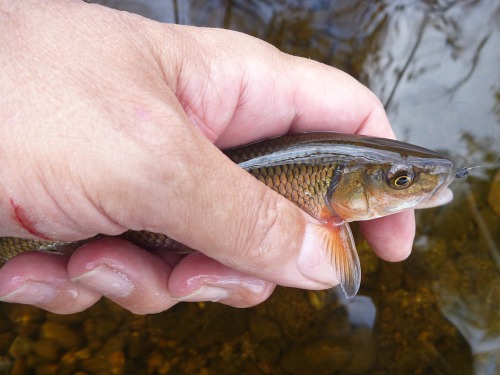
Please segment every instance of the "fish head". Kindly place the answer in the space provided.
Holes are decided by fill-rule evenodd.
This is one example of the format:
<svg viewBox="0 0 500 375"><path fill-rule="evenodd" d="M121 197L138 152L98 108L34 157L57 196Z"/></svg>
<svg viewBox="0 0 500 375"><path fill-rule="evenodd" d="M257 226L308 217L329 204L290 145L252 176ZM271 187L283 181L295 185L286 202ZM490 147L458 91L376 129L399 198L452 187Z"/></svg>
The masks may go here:
<svg viewBox="0 0 500 375"><path fill-rule="evenodd" d="M389 147L385 149L365 150L365 154L358 154L355 158L340 166L336 170L327 194L327 201L332 211L345 221L367 220L388 215L409 209L413 209L433 207L445 204L451 201L453 197L451 190L447 187L453 180L456 174L456 166L452 159L435 152L397 141L397 146L403 150Z"/></svg>

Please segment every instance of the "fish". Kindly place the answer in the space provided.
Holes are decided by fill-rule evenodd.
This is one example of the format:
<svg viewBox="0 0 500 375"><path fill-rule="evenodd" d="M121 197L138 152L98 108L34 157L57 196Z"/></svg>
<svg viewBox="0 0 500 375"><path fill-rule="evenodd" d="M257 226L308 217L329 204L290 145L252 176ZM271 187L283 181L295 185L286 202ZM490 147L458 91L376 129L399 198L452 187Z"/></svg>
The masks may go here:
<svg viewBox="0 0 500 375"><path fill-rule="evenodd" d="M349 298L357 295L361 282L361 268L349 222L368 220L389 215L409 209L429 208L446 204L454 197L448 186L455 178L464 178L468 172L467 168L458 169L452 159L444 155L422 147L396 140L358 135L329 132L315 132L286 135L257 142L223 151L227 157L267 186L278 193L321 222L321 230L317 233L328 252L328 258L344 293ZM22 252L31 250L66 253L95 238L72 242L35 240L4 236L0 241L0 258L5 261ZM145 249L186 249L183 245L163 234L144 231L128 231L119 236Z"/></svg>

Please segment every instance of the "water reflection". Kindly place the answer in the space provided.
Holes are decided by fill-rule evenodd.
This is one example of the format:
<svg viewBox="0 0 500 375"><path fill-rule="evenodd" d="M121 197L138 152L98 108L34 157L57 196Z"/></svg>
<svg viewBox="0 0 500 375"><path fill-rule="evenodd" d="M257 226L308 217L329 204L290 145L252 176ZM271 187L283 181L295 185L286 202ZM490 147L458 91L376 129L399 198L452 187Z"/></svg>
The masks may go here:
<svg viewBox="0 0 500 375"><path fill-rule="evenodd" d="M347 71L369 86L386 103L389 116L399 138L453 154L466 165L487 164L484 168L471 171L470 179L454 183L456 201L445 207L418 214L418 230L413 254L405 263L391 264L380 261L360 236L356 235L364 274L360 296L350 301L343 300L336 291L310 292L281 288L268 302L252 309L238 310L215 304L182 304L165 313L146 317L133 316L105 300L87 312L63 318L22 306L4 305L0 312L0 369L14 365L14 373L23 373L36 368L41 373L73 373L80 370L90 373L255 373L382 374L395 373L466 374L495 374L500 372L500 278L498 255L500 239L500 173L493 162L499 151L498 134L500 127L500 5L500 1L321 1L261 1L253 0L173 1L101 0L100 2L162 21L239 30L269 41L284 51L319 60Z"/></svg>
<svg viewBox="0 0 500 375"><path fill-rule="evenodd" d="M370 56L365 65L365 80L385 103L388 99L392 90L398 86L388 111L399 137L430 147L456 151L461 148L463 156L467 146L459 140L462 133L471 132L478 138L490 137L494 134L499 135L498 117L493 110L499 104L496 96L500 86L500 75L498 67L492 62L500 58L500 50L496 47L500 44L499 23L500 5L498 1L453 1L432 3L418 2L408 2L394 9L387 26L393 32L386 32L386 38L378 51Z"/></svg>

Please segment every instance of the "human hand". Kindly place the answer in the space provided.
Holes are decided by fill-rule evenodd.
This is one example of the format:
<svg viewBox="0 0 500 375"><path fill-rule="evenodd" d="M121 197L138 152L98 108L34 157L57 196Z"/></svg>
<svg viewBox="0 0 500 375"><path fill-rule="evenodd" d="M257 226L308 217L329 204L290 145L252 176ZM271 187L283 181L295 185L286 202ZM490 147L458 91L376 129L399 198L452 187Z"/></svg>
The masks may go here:
<svg viewBox="0 0 500 375"><path fill-rule="evenodd" d="M60 314L84 310L104 295L134 313L152 313L166 310L179 301L217 301L240 308L265 301L277 284L301 288L322 289L339 284L332 267L322 260L320 246L303 240L305 231L316 221L232 163L218 150L286 133L324 130L394 137L381 104L372 93L349 76L333 68L309 60L286 55L260 40L231 31L160 24L137 16L77 1L23 2L23 6L0 0L0 29L5 38L0 41L0 65L3 71L0 89L0 198L1 236L78 240L100 234L117 235L128 229L161 232L201 252L182 257L165 251L150 253L120 239L95 240L68 256L29 252L16 257L0 269L0 300L31 304ZM392 262L408 256L414 236L413 212L403 213L362 223L362 231L379 256Z"/></svg>

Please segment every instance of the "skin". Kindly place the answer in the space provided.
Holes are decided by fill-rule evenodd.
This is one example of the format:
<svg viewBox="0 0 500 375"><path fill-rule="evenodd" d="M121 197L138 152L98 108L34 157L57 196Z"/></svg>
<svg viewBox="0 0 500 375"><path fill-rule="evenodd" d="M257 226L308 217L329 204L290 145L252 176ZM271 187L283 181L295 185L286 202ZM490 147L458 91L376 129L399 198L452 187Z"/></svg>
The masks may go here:
<svg viewBox="0 0 500 375"><path fill-rule="evenodd" d="M100 233L116 235L128 229L162 232L201 252L183 257L169 253L150 253L123 240L97 240L78 249L71 257L27 252L6 263L0 270L0 301L31 304L55 313L72 313L88 308L104 295L135 314L162 312L180 301L216 301L238 307L249 307L267 299L277 284L299 288L322 289L339 284L313 234L318 222L233 164L218 150L292 132L327 130L387 137L394 136L380 102L368 89L343 72L316 62L284 54L265 42L237 32L161 24L133 15L78 1L22 1L0 0L0 34L9 37L0 38L0 140L0 236L78 240ZM394 262L408 257L415 231L413 212L407 212L363 223L363 233L381 258Z"/></svg>

